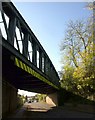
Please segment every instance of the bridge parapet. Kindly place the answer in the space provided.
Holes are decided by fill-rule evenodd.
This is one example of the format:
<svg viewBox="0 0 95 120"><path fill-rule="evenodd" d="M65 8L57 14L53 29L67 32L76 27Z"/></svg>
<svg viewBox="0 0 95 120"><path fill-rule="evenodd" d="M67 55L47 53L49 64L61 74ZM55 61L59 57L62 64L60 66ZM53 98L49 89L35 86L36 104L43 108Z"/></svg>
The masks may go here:
<svg viewBox="0 0 95 120"><path fill-rule="evenodd" d="M58 74L55 69L55 68L52 63L49 57L40 43L37 38L32 31L23 18L19 12L13 4L12 2L1 2L0 7L0 12L1 16L0 17L2 21L0 21L1 26L2 38L2 43L4 47L6 46L5 43L8 43L11 48L12 49L9 49L16 57L17 58L21 60L22 62L31 67L32 66L34 66L34 69L37 70L38 73L42 73L42 75L47 77L49 81L50 81L57 86L60 86L59 82L59 78ZM15 51L13 50L15 47ZM15 53L18 52L17 54Z"/></svg>

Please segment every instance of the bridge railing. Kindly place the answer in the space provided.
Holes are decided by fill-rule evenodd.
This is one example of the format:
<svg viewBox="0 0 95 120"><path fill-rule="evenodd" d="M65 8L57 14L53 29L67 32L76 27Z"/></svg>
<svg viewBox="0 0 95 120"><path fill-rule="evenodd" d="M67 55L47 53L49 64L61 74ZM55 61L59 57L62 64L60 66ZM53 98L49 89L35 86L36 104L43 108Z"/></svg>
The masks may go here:
<svg viewBox="0 0 95 120"><path fill-rule="evenodd" d="M26 58L42 72L48 76L48 78L56 83L58 83L59 79L59 77L52 63L47 54L41 45L37 38L27 24L19 12L13 4L12 2L1 2L0 5L0 23L2 35L8 43L12 46Z"/></svg>

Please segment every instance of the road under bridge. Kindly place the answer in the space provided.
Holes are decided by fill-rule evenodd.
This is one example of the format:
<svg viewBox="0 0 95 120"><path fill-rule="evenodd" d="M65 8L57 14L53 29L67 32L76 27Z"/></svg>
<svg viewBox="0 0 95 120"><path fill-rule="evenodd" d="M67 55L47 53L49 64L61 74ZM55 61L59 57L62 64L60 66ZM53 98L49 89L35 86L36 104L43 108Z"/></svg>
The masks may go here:
<svg viewBox="0 0 95 120"><path fill-rule="evenodd" d="M2 111L3 115L4 115L11 112L16 109L17 105L17 93L18 89L26 90L32 92L42 93L48 95L47 102L47 103L51 103L54 105L58 105L58 100L59 98L58 93L60 89L60 85L58 73L57 73L55 68L49 57L42 46L37 38L23 18L12 2L0 2L0 18L2 18L0 31L0 47L2 47Z"/></svg>

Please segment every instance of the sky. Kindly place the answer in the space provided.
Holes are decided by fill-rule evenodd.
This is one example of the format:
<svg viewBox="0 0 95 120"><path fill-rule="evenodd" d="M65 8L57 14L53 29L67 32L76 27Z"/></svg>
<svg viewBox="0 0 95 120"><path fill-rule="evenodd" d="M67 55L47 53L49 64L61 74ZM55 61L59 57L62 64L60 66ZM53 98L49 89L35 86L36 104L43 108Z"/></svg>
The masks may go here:
<svg viewBox="0 0 95 120"><path fill-rule="evenodd" d="M60 61L61 61L61 57L60 46L62 40L64 39L65 33L66 28L69 21L71 20L75 21L76 20L87 20L88 16L89 18L91 14L91 11L87 10L86 5L88 4L85 2L13 2L17 9L18 9L20 13L23 17L31 29L36 36L43 47L51 60L56 70L57 71L61 71L61 69L62 65Z"/></svg>
<svg viewBox="0 0 95 120"><path fill-rule="evenodd" d="M90 15L90 11L85 8L86 4L87 3L81 2L61 2L43 2L45 3L39 2L16 2L14 3L16 7L19 11L25 20L28 24L31 29L38 39L48 55L52 62L55 67L56 70L59 71L61 70L61 65L60 60L61 62L60 46L61 42L64 38L66 27L66 26L70 20L74 20L73 21L81 19L87 19Z"/></svg>
<svg viewBox="0 0 95 120"><path fill-rule="evenodd" d="M18 94L26 96L26 95L29 96L35 96L37 93L27 91L18 89Z"/></svg>

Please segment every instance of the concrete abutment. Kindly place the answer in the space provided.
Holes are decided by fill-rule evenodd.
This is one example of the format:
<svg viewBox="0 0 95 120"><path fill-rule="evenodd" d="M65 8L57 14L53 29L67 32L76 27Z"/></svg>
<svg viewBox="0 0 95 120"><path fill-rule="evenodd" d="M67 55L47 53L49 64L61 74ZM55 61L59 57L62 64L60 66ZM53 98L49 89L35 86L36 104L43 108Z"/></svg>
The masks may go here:
<svg viewBox="0 0 95 120"><path fill-rule="evenodd" d="M64 104L63 100L64 98L63 99L63 94L61 90L58 91L47 95L46 99L46 103L50 104L54 106L59 106Z"/></svg>
<svg viewBox="0 0 95 120"><path fill-rule="evenodd" d="M6 81L3 79L2 82L2 117L4 117L14 111L17 107L17 94L18 90Z"/></svg>
<svg viewBox="0 0 95 120"><path fill-rule="evenodd" d="M56 92L54 93L48 94L46 98L46 103L49 104L53 105L54 106L58 106L58 92Z"/></svg>

